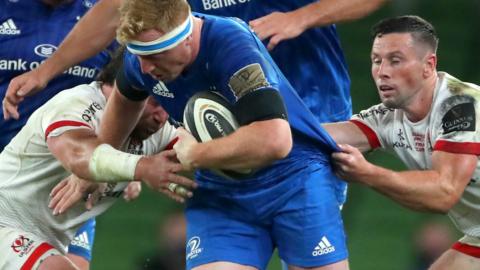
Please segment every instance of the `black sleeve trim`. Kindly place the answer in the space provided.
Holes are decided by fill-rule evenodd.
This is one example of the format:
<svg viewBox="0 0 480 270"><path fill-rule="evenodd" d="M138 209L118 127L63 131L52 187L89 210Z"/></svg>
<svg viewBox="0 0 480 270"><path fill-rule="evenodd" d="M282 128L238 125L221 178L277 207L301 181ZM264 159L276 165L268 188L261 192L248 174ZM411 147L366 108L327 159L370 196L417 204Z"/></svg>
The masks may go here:
<svg viewBox="0 0 480 270"><path fill-rule="evenodd" d="M142 101L146 99L149 95L148 92L144 91L138 90L131 86L126 77L124 73L124 66L122 65L119 70L116 77L116 84L121 94L125 96L127 98L133 101Z"/></svg>
<svg viewBox="0 0 480 270"><path fill-rule="evenodd" d="M274 89L266 89L264 90L257 90L244 95L236 102L234 109L234 113L240 125L246 125L252 122L257 121L269 120L278 118L287 120L287 111L282 97L278 91Z"/></svg>

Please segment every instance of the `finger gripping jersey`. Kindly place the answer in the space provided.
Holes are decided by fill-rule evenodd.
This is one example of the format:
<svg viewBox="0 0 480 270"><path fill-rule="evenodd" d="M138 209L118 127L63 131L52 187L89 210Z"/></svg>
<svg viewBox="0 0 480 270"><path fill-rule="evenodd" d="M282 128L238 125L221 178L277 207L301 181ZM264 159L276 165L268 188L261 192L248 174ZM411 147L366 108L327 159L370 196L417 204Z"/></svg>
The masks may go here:
<svg viewBox="0 0 480 270"><path fill-rule="evenodd" d="M351 121L357 124L369 139L372 148L379 147L393 151L410 169L425 170L432 168L432 151L480 155L480 86L463 82L443 72L438 72L439 78L435 91L431 110L425 118L415 123L409 121L402 110L386 108L383 104L376 105L353 116ZM449 215L458 228L464 233L471 236L480 237L480 176L480 163L477 163L477 167L471 180L459 202L449 211Z"/></svg>

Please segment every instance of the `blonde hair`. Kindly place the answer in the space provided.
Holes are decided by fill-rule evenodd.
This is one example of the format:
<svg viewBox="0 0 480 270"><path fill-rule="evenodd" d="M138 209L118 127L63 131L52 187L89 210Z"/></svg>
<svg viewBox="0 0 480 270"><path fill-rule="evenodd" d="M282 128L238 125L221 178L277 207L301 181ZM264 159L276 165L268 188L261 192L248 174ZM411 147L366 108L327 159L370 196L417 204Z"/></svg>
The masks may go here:
<svg viewBox="0 0 480 270"><path fill-rule="evenodd" d="M184 22L187 17L190 13L190 7L186 1L187 0L124 0L120 10L120 24L117 30L117 40L121 43L125 44L132 40L140 33L146 30L155 29L164 33L168 32Z"/></svg>

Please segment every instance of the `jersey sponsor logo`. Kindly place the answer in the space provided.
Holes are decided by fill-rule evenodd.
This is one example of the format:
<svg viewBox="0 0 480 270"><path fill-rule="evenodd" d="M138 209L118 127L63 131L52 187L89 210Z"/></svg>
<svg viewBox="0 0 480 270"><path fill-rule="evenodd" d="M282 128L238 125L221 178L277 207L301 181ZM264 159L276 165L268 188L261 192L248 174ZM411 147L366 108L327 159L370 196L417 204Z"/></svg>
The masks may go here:
<svg viewBox="0 0 480 270"><path fill-rule="evenodd" d="M90 250L90 243L89 241L87 231L86 233L85 231L80 234L76 236L75 237L71 242L71 245L77 246L85 249Z"/></svg>
<svg viewBox="0 0 480 270"><path fill-rule="evenodd" d="M362 119L368 118L377 115L385 115L389 112L393 112L395 110L391 108L380 107L378 108L374 108L367 110L369 111L358 113L360 114L356 115Z"/></svg>
<svg viewBox="0 0 480 270"><path fill-rule="evenodd" d="M335 251L335 248L324 235L321 239L321 241L317 244L312 252L312 255L315 256L319 256L327 254Z"/></svg>
<svg viewBox="0 0 480 270"><path fill-rule="evenodd" d="M13 20L11 19L9 19L0 24L0 35L19 35L21 32L17 27Z"/></svg>
<svg viewBox="0 0 480 270"><path fill-rule="evenodd" d="M260 64L256 63L245 66L233 74L229 81L229 87L234 93L237 98L241 98L243 96L248 93L270 85L266 79L265 75Z"/></svg>
<svg viewBox="0 0 480 270"><path fill-rule="evenodd" d="M34 247L34 241L22 235L19 235L13 242L11 245L12 250L20 257L22 257L28 254Z"/></svg>
<svg viewBox="0 0 480 270"><path fill-rule="evenodd" d="M218 9L225 7L227 7L239 4L243 4L248 2L251 0L202 0L203 9L205 10Z"/></svg>
<svg viewBox="0 0 480 270"><path fill-rule="evenodd" d="M4 59L0 59L0 71L8 70L9 71L17 71L26 72L34 69L38 67L44 61L35 61L29 62L20 58L18 59L12 59L8 60ZM69 75L93 79L97 73L98 69L96 68L91 68L78 65L71 67L63 73Z"/></svg>
<svg viewBox="0 0 480 270"><path fill-rule="evenodd" d="M66 74L80 77L93 78L96 76L98 69L96 68L91 68L77 65L72 67L71 67L63 73Z"/></svg>
<svg viewBox="0 0 480 270"><path fill-rule="evenodd" d="M31 64L30 64L26 61L22 59L16 59L12 60L0 60L0 70L22 71L26 71L30 68L31 69L33 69ZM39 65L39 64L35 66L35 67Z"/></svg>
<svg viewBox="0 0 480 270"><path fill-rule="evenodd" d="M187 260L189 260L197 257L203 250L203 248L200 248L200 242L201 244L200 237L196 236L194 236L188 241L187 246L189 249L189 251L186 257Z"/></svg>
<svg viewBox="0 0 480 270"><path fill-rule="evenodd" d="M174 94L169 91L169 90L163 82L159 81L154 87L152 90L154 94L165 97L170 98L174 98Z"/></svg>
<svg viewBox="0 0 480 270"><path fill-rule="evenodd" d="M95 115L97 111L99 111L103 109L101 105L96 102L92 102L88 107L87 110L86 108L82 114L82 119L88 122L91 122Z"/></svg>
<svg viewBox="0 0 480 270"><path fill-rule="evenodd" d="M458 131L475 131L476 127L475 128L476 122L475 108L473 103L463 103L457 105L453 107L446 113L442 119L443 134L447 134Z"/></svg>
<svg viewBox="0 0 480 270"><path fill-rule="evenodd" d="M39 56L48 58L49 57L57 50L57 47L51 44L38 44L34 49L35 54L36 54Z"/></svg>

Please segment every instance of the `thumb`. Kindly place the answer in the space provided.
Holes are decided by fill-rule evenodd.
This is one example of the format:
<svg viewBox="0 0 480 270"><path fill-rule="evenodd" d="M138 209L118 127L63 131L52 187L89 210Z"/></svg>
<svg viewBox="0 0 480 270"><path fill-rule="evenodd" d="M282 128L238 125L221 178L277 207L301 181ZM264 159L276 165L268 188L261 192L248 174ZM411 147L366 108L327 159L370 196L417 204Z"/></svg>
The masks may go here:
<svg viewBox="0 0 480 270"><path fill-rule="evenodd" d="M161 152L163 156L167 157L168 158L175 158L177 154L175 150L173 149L169 150L165 150ZM175 146L174 147L175 149Z"/></svg>

